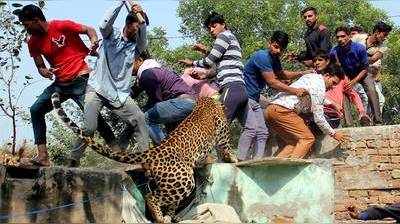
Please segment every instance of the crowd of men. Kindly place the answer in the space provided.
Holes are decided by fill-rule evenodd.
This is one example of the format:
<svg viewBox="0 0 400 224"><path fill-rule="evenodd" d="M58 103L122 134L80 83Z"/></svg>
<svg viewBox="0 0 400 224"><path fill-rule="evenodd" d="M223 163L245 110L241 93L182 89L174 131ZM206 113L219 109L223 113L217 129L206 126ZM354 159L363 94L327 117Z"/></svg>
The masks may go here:
<svg viewBox="0 0 400 224"><path fill-rule="evenodd" d="M229 29L222 15L212 12L205 21L204 26L215 40L211 48L199 43L193 48L205 56L196 62L186 58L178 61L188 67L183 75L179 75L150 57L147 47L146 28L150 21L141 7L126 0L121 0L106 13L99 27L101 38L98 37L94 28L68 20L55 20L47 21L40 8L34 5L26 5L16 13L29 34L28 47L40 75L55 81L45 89L30 109L35 141L39 154L31 162L41 166L50 166L46 144L46 128L45 115L52 110L51 95L56 92L62 93L63 101L73 99L84 112L84 130L86 135L93 136L96 129L112 149L121 150L128 146L130 137L136 141L139 150L147 150L150 144L157 145L184 119L192 112L198 97L211 97L221 102L224 106L226 118L229 123L237 119L243 127L238 146L238 160L263 157L269 133L274 132L284 143L275 156L287 158L306 158L315 142L315 135L322 131L340 142L347 140L348 136L337 130L343 115L344 96L348 97L358 110L360 122L366 125L381 124L384 98L379 80L382 59L387 50L384 42L392 27L382 22L377 22L371 34L364 33L359 27L349 28L345 26L337 27L334 33L338 44L332 48L330 33L327 28L318 22L317 10L311 6L300 12L307 27L304 38L307 50L297 55L287 53L289 60L303 62L306 71L288 71L281 66L281 58L289 43L289 35L282 31L274 31L266 44L266 48L254 52L244 64L239 41ZM99 113L104 106L128 124L118 139ZM77 139L67 165L77 167L86 147L86 142ZM125 6L129 11L122 30L113 26L120 12ZM140 108L134 99L142 92L146 93L148 100L144 107ZM98 56L95 69L91 71L85 60L86 55ZM268 88L274 89L278 93L266 101L263 93ZM91 44L88 48L81 39L82 34L89 37ZM44 58L50 66L45 66Z"/></svg>

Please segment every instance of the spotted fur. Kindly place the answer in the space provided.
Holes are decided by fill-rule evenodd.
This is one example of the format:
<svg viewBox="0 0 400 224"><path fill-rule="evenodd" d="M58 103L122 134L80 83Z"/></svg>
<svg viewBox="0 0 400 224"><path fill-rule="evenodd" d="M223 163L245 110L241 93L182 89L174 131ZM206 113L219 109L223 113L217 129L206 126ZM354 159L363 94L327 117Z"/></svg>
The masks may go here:
<svg viewBox="0 0 400 224"><path fill-rule="evenodd" d="M55 93L52 97L52 102L57 113L63 122L82 138L86 140L89 146L102 155L120 162L132 164L141 164L149 176L155 181L157 188L152 192L146 195L146 201L151 213L157 222L164 222L168 221L166 217L169 216L175 219L175 211L179 203L192 192L195 186L193 170L197 162L202 161L213 148L217 146L219 154L223 161L230 162L238 162L235 154L231 152L229 131L227 122L221 105L210 98L199 98L193 111L159 146L151 148L143 152L134 152L124 151L114 152L108 147L97 143L90 137L84 136L83 131L73 122L68 117L61 106L59 94Z"/></svg>

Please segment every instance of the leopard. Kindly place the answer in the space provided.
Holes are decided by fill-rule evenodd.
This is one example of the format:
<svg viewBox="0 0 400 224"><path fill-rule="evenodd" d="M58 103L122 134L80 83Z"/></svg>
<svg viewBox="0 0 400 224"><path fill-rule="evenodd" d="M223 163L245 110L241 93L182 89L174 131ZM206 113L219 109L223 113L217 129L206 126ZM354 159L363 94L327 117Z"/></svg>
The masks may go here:
<svg viewBox="0 0 400 224"><path fill-rule="evenodd" d="M176 213L179 203L188 197L195 188L194 169L215 149L220 160L224 162L233 163L239 162L236 155L231 148L230 129L221 103L207 97L201 97L197 99L193 110L158 146L154 146L145 151L113 150L108 146L96 142L93 137L86 136L81 128L69 118L61 106L60 97L59 93L54 93L51 99L56 113L63 123L82 139L95 151L104 156L122 163L132 164L141 166L145 173L155 184L155 189L145 195L144 198L151 215L157 223L165 223L179 220Z"/></svg>

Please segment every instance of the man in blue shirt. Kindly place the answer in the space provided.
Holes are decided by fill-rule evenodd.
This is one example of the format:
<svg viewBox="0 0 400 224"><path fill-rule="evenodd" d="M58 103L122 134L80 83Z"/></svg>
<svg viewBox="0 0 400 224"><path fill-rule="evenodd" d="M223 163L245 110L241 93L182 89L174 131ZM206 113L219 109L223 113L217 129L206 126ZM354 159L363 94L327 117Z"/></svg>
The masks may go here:
<svg viewBox="0 0 400 224"><path fill-rule="evenodd" d="M280 61L280 56L287 46L289 41L289 35L281 31L275 31L268 43L267 49L260 50L254 53L250 58L244 68L244 78L246 90L249 97L249 101L246 109L244 129L239 140L239 160L245 160L250 147L255 138L255 150L256 154L254 158L257 159L263 157L265 148L266 141L268 136L268 131L265 124L263 112L259 103L260 93L265 89L266 85L277 90L299 96L303 96L306 92L305 90L291 87L283 83L278 79L293 79L302 75L300 72L290 72L282 69Z"/></svg>
<svg viewBox="0 0 400 224"><path fill-rule="evenodd" d="M366 48L362 44L356 43L351 41L350 30L346 27L338 27L335 32L338 45L332 49L331 54L332 59L338 61L342 67L348 77L351 81L347 84L346 88L352 88L356 83L360 83L362 85L368 96L370 105L371 105L373 117L376 124L382 124L382 118L380 109L378 96L375 87L373 78L371 74L368 74L368 56Z"/></svg>
<svg viewBox="0 0 400 224"><path fill-rule="evenodd" d="M130 96L130 92L132 84L132 70L134 58L139 55L146 49L147 43L146 35L147 17L139 5L132 5L132 11L127 16L125 20L125 25L123 29L112 27L122 7L128 4L126 0L119 1L119 2L107 12L99 27L103 38L103 41L99 51L99 58L96 63L96 69L90 77L86 92L84 114L85 118L84 123L85 134L91 136L97 128L97 119L103 106L105 106L124 120L133 128L134 136L140 150L148 149L149 145L149 135L146 127L144 114L135 102ZM86 146L83 143L79 150L74 150L71 154L71 161L70 166L77 166ZM137 15L139 12L146 21L141 21ZM118 149L118 146L112 144L112 147Z"/></svg>

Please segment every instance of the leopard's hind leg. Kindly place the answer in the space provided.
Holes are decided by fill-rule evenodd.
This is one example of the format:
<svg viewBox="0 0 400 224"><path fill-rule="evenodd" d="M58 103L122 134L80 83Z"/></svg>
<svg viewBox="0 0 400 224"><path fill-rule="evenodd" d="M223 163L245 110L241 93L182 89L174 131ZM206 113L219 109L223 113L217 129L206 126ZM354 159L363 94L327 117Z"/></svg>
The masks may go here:
<svg viewBox="0 0 400 224"><path fill-rule="evenodd" d="M150 212L154 219L156 223L165 223L171 220L165 220L161 209L160 202L160 196L158 192L156 191L151 192L153 193L148 193L146 196L146 203L150 211Z"/></svg>

